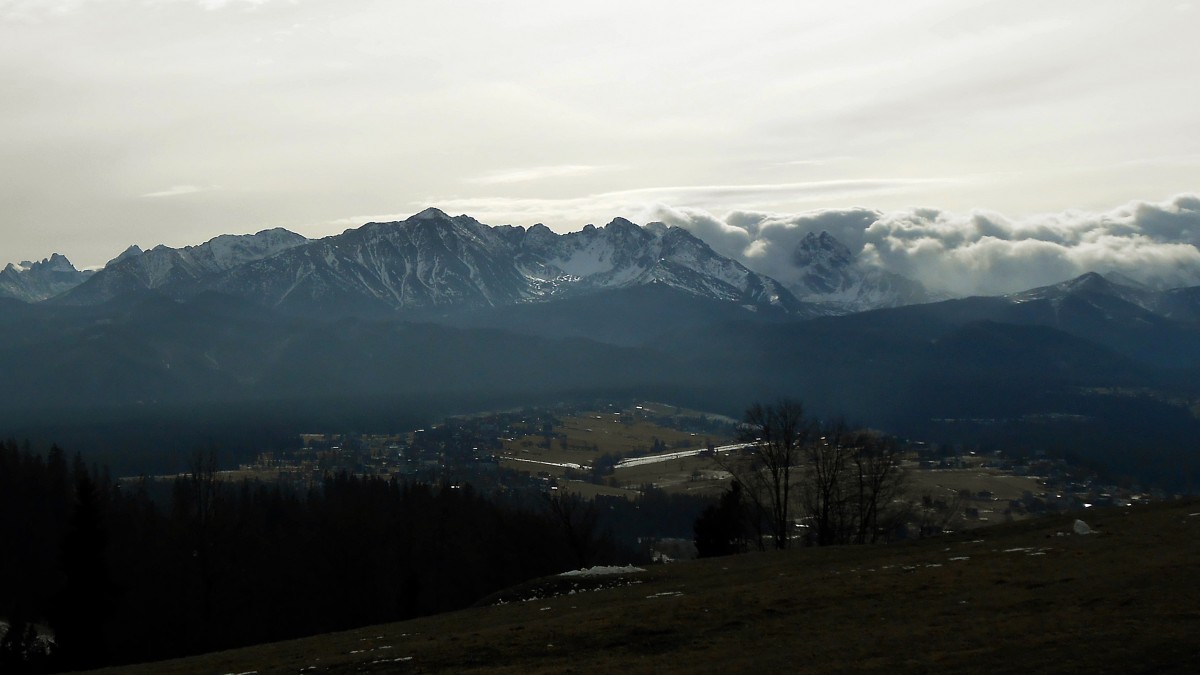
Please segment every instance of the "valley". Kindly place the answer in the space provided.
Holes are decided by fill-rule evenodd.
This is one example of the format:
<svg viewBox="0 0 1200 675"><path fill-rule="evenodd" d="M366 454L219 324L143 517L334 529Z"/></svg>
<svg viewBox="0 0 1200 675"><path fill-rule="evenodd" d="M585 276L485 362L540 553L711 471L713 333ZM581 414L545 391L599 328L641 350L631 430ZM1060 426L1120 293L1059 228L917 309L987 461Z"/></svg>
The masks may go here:
<svg viewBox="0 0 1200 675"><path fill-rule="evenodd" d="M683 228L624 220L561 235L543 227L490 226L431 208L403 221L371 223L314 241L283 230L224 236L190 247L129 248L102 269L84 275L62 257L5 268L0 284L0 410L6 535L25 543L3 569L10 578L32 579L0 607L14 626L29 618L54 626L56 646L21 661L59 668L153 660L403 619L442 630L427 645L399 640L434 628L356 634L356 647L286 647L285 668L458 669L485 666L560 670L568 665L551 648L497 648L502 635L482 626L459 634L453 613L490 594L504 605L472 612L517 612L558 594L627 598L569 618L600 638L571 633L557 622L495 620L546 645L600 645L571 652L576 664L701 665L786 667L800 659L820 670L922 670L1010 658L1012 640L1032 645L1027 666L1044 666L1050 655L1090 658L1040 641L1043 588L1064 580L1057 621L1086 619L1095 586L1042 560L1075 561L1085 537L1047 544L1079 517L1111 533L1127 514L1158 513L1200 486L1200 297L1191 286L1153 286L1122 275L1092 273L1007 295L948 298L867 264L829 233L810 233L776 261L780 280L752 270ZM853 615L911 628L903 607L920 604L927 631L837 643ZM834 627L808 650L772 652L749 635L800 635L806 607ZM572 568L650 566L642 577L595 582L547 577ZM683 608L626 630L605 612L645 611L625 601ZM978 532L1020 533L981 554L942 555ZM800 443L789 456L739 442L747 430ZM969 628L977 600L1000 641L990 652ZM753 410L803 420L781 436L750 422ZM787 555L750 554L661 567L662 562L772 548L798 547ZM749 583L722 592L713 564L725 562ZM775 565L808 565L801 587L778 586L791 573ZM301 558L328 580L298 596L292 590L312 573ZM1167 573L1133 566L1122 552L1103 553L1138 576ZM1173 548L1146 533L1129 534L1136 546ZM1118 611L1105 605L1100 635L1110 636ZM540 620L574 607L555 602L537 608ZM696 624L713 607L726 624ZM80 600L61 604L65 578ZM1005 593L1010 579L1027 579L1022 593ZM937 607L944 590L953 588L954 606ZM64 541L84 552L63 558Z"/></svg>
<svg viewBox="0 0 1200 675"><path fill-rule="evenodd" d="M715 500L731 486L730 463L751 445L737 442L735 420L647 400L587 407L539 408L448 418L431 427L397 435L303 434L295 450L263 453L252 461L218 472L222 481L281 484L299 492L320 486L326 476L345 472L352 476L434 484L469 485L482 492L570 493L592 501L598 497L637 501L648 491ZM986 452L936 443L910 442L898 466L903 475L897 508L911 513L909 531L892 533L895 538L918 536L914 529L921 521L938 522L942 529L963 530L1064 512L1082 513L1094 507L1143 505L1171 498L1166 492L1106 483L1092 471L1062 459L1021 453L1012 448ZM657 537L690 540L690 531L657 532ZM168 475L154 480L170 483L178 476ZM135 486L139 478L122 479Z"/></svg>

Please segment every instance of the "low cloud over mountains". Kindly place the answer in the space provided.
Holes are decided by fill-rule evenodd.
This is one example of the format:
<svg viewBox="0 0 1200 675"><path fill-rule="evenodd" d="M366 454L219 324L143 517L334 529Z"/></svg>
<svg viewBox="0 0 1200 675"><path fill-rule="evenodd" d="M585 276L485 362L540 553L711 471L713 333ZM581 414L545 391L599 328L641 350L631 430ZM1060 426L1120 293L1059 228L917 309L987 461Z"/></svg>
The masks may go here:
<svg viewBox="0 0 1200 675"><path fill-rule="evenodd" d="M660 207L654 217L670 224L685 227L710 244L717 251L738 260L751 269L786 282L794 272L794 253L799 242L809 233L829 232L856 254L862 264L913 278L930 289L952 295L990 295L1016 292L1032 286L1050 284L1090 271L1120 273L1140 282L1158 286L1194 285L1200 283L1200 196L1185 193L1163 202L1135 202L1104 212L1068 211L1036 215L1014 220L993 212L978 210L963 214L928 207L886 212L860 208L819 210L789 215L734 211L721 218L700 210Z"/></svg>

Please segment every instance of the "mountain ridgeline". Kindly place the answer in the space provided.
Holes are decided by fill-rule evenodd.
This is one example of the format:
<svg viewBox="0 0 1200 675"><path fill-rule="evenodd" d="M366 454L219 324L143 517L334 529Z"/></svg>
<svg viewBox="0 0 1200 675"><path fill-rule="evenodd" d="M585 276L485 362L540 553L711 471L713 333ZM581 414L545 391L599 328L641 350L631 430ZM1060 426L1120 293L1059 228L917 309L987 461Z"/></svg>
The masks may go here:
<svg viewBox="0 0 1200 675"><path fill-rule="evenodd" d="M924 440L1076 455L1103 465L1117 477L1190 491L1200 486L1200 406L1200 288L1154 290L1119 277L1094 274L1017 294L936 301L914 281L859 267L850 251L826 233L800 241L792 275L778 282L717 253L685 229L617 220L561 236L544 227L492 227L430 209L401 222L371 224L315 241L279 229L182 248L130 249L102 269L35 303L7 289L0 299L0 367L9 385L0 391L0 436L30 437L91 451L120 470L179 469L178 460L199 443L263 449L302 430L397 430L442 415L489 408L613 396L654 398L737 416L749 401L788 396L804 399L816 416L846 415L854 421ZM22 265L1 278L31 280L35 265ZM68 273L69 262L38 267Z"/></svg>
<svg viewBox="0 0 1200 675"><path fill-rule="evenodd" d="M237 238L218 238L199 246L176 250L161 246L138 255L123 256L77 287L51 300L56 305L96 305L136 291L152 291L179 300L210 291L238 297L288 314L313 318L418 316L430 310L493 307L552 300L591 292L659 283L703 297L792 313L802 310L801 303L777 282L718 254L684 229L654 225L643 228L619 217L603 228L590 227L561 236L540 225L531 228L486 226L467 216L451 217L433 208L400 222L370 224L313 242L280 229Z"/></svg>
<svg viewBox="0 0 1200 675"><path fill-rule="evenodd" d="M19 264L9 263L0 271L0 298L13 298L30 302L35 302L47 299L68 291L87 280L93 272L77 270L64 255L55 253L51 257L38 262L24 261Z"/></svg>

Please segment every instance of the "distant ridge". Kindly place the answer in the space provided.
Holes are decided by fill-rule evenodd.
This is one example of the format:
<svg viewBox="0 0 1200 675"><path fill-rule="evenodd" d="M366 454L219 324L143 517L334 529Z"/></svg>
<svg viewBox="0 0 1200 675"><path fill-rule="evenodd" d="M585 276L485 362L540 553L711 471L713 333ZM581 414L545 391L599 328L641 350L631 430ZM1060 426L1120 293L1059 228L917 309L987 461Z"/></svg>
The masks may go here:
<svg viewBox="0 0 1200 675"><path fill-rule="evenodd" d="M6 297L27 302L37 302L55 296L79 285L92 276L92 271L78 271L65 256L56 253L39 262L24 261L18 265L10 263L0 271L0 297Z"/></svg>
<svg viewBox="0 0 1200 675"><path fill-rule="evenodd" d="M655 224L644 228L618 217L602 228L592 226L561 236L544 227L489 227L467 216L452 217L431 207L403 221L367 224L320 240L309 240L284 230L267 230L254 235L219 237L199 246L174 249L162 246L143 252L133 246L87 282L53 299L55 303L73 305L98 304L135 291L153 290L180 300L204 291L216 291L291 314L306 316L397 316L446 309L464 310L550 301L585 294L659 284L696 296L749 308L804 314L809 310L779 283L717 253L686 230Z"/></svg>
<svg viewBox="0 0 1200 675"><path fill-rule="evenodd" d="M134 244L84 282L54 298L52 302L69 305L88 305L106 302L124 294L153 290L164 292L234 267L275 254L308 241L302 236L278 227L251 235L221 235L202 244L176 249L161 245L144 252Z"/></svg>

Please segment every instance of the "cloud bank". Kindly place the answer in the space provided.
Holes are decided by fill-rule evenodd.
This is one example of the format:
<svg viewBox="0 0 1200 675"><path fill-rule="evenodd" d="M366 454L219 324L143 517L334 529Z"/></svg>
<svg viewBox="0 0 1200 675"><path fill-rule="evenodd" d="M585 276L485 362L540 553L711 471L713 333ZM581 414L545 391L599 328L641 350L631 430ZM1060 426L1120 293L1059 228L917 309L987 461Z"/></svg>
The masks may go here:
<svg viewBox="0 0 1200 675"><path fill-rule="evenodd" d="M179 196L199 193L212 191L220 189L218 186L201 186L184 184L186 185L175 185L163 190L142 194L141 197L154 199Z"/></svg>
<svg viewBox="0 0 1200 675"><path fill-rule="evenodd" d="M787 215L735 210L720 218L702 210L660 207L652 214L655 219L686 228L709 243L717 252L736 258L755 271L786 281L795 274L791 253L806 234L828 231L857 253L861 263L905 275L933 290L958 296L1004 294L1059 282L1090 271L1120 273L1145 284L1166 287L1200 284L1200 195L1184 194L1160 203L1138 201L1104 212L1069 211L1041 214L1013 220L997 213L979 210L961 214L934 208L916 208L887 212L864 209L827 209Z"/></svg>

